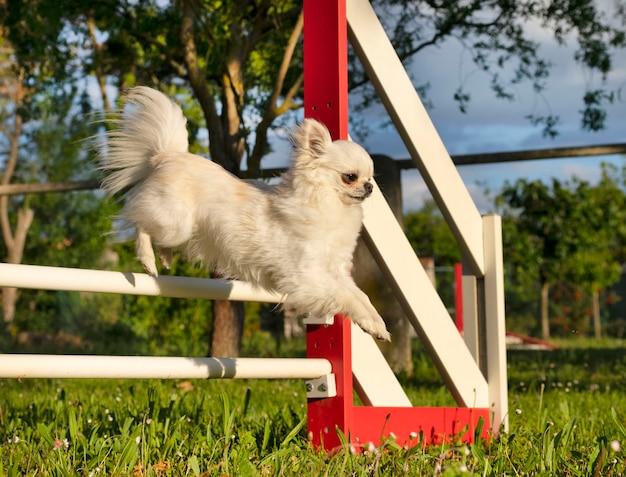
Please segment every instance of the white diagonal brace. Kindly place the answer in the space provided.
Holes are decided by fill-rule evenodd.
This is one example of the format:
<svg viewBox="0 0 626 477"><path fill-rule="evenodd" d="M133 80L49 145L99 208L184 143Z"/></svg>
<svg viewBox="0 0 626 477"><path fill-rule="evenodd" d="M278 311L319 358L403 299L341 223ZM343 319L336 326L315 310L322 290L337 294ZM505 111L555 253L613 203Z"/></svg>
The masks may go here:
<svg viewBox="0 0 626 477"><path fill-rule="evenodd" d="M404 142L404 143L467 258L472 270L477 277L482 277L484 273L482 234L482 221L480 215L407 74L368 0L347 0L347 16L350 40L354 49Z"/></svg>
<svg viewBox="0 0 626 477"><path fill-rule="evenodd" d="M364 237L378 264L386 276L404 310L428 351L449 389L459 405L467 407L490 407L487 383L454 324L445 306L436 292L392 211L387 204L377 184L372 195L364 203Z"/></svg>

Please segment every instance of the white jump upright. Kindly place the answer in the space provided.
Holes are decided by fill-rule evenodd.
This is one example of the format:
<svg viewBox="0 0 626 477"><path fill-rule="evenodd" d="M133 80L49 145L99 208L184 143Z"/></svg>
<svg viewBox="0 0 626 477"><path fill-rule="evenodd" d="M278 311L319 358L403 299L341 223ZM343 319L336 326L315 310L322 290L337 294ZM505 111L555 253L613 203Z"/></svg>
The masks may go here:
<svg viewBox="0 0 626 477"><path fill-rule="evenodd" d="M493 410L492 429L496 433L500 426L508 427L508 395L506 371L505 324L501 226L500 217L493 215L481 217L412 83L368 0L347 0L347 17L350 41L368 76L462 250L464 261L464 272L473 286L463 290L463 295L469 300L468 307L477 312L465 328L475 340L469 347L458 334L448 313L410 247L406 238L379 192L364 205L365 213L364 227L370 248L390 281L411 322L422 340L459 405L471 407L487 407Z"/></svg>

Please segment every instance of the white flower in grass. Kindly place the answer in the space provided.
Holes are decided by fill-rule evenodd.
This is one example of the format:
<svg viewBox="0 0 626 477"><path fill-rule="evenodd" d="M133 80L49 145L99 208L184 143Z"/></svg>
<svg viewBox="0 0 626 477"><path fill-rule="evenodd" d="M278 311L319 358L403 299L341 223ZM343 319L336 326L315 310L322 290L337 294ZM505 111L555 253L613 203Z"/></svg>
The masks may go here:
<svg viewBox="0 0 626 477"><path fill-rule="evenodd" d="M621 448L620 442L616 440L612 440L610 444L610 446L613 452L619 452Z"/></svg>
<svg viewBox="0 0 626 477"><path fill-rule="evenodd" d="M522 414L522 410L518 408L515 410L516 415L517 414L518 415Z"/></svg>
<svg viewBox="0 0 626 477"><path fill-rule="evenodd" d="M413 431L409 435L410 439L416 439L418 437L418 433Z"/></svg>
<svg viewBox="0 0 626 477"><path fill-rule="evenodd" d="M135 439L135 441L137 445L140 444L141 440L141 438L142 437L138 436Z"/></svg>

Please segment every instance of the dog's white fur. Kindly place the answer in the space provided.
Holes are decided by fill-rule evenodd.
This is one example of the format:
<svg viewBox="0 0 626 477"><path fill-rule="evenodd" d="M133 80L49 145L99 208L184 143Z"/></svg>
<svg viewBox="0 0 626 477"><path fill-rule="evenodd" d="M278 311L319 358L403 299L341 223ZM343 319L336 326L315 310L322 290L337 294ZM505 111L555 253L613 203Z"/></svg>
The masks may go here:
<svg viewBox="0 0 626 477"><path fill-rule="evenodd" d="M294 151L292 165L278 185L270 186L240 180L212 161L188 152L186 121L180 108L162 93L147 87L136 87L126 97L127 108L115 121L117 128L108 133L108 140L101 150L102 168L108 172L101 186L110 195L125 191L126 202L120 216L137 230L136 246L137 256L149 274L157 275L153 244L159 253L162 265L167 268L171 262L172 248L180 249L192 260L199 260L224 277L246 281L286 296L286 304L299 312L322 316L330 314L345 314L367 332L380 339L391 339L384 323L366 295L358 288L351 277L352 257L362 222L362 202L372 191L373 162L363 148L350 141L332 141L328 130L316 120L307 119L292 132Z"/></svg>

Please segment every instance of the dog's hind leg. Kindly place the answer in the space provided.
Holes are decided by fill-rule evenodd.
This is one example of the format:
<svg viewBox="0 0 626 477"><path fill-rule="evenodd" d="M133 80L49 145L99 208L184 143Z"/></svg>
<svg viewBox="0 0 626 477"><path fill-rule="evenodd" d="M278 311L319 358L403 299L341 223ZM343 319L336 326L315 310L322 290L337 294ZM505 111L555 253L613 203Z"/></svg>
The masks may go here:
<svg viewBox="0 0 626 477"><path fill-rule="evenodd" d="M153 276L158 276L158 272L156 266L155 256L150 236L145 231L139 227L137 227L137 233L135 247L136 245L136 254L138 259L139 259L147 273Z"/></svg>
<svg viewBox="0 0 626 477"><path fill-rule="evenodd" d="M169 269L171 268L173 251L172 248L164 247L159 247L158 250L158 255L162 265L164 268Z"/></svg>

